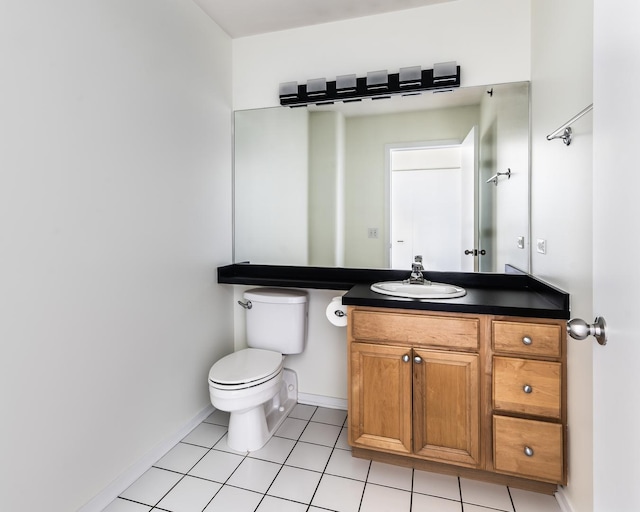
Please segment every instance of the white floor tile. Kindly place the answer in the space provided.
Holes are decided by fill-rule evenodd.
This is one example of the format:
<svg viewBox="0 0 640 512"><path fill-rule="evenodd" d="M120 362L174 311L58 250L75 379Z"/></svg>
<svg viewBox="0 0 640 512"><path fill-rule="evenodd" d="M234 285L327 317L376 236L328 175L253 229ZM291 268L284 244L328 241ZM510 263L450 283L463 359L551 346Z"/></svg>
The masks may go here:
<svg viewBox="0 0 640 512"><path fill-rule="evenodd" d="M156 507L173 512L201 512L221 488L221 484L189 476L185 476L160 502Z"/></svg>
<svg viewBox="0 0 640 512"><path fill-rule="evenodd" d="M254 511L262 498L262 494L243 489L238 488L225 485L216 495L209 505L204 510L204 512L254 512Z"/></svg>
<svg viewBox="0 0 640 512"><path fill-rule="evenodd" d="M358 512L364 488L364 482L328 475L324 474L312 502L312 505L323 508L340 512ZM367 511L364 507L362 511Z"/></svg>
<svg viewBox="0 0 640 512"><path fill-rule="evenodd" d="M426 471L414 470L413 491L418 493L460 501L461 499L459 483L457 477L453 476L427 472Z"/></svg>
<svg viewBox="0 0 640 512"><path fill-rule="evenodd" d="M228 427L230 414L231 413L219 410L216 410L203 421L205 422L223 426Z"/></svg>
<svg viewBox="0 0 640 512"><path fill-rule="evenodd" d="M240 464L243 461L244 457L234 454L215 450L211 450L203 457L189 473L190 475L210 480L221 483L225 483L226 481Z"/></svg>
<svg viewBox="0 0 640 512"><path fill-rule="evenodd" d="M293 409L289 415L289 417L294 418L305 420L309 420L312 416L317 408L316 406L313 406L301 404L297 404Z"/></svg>
<svg viewBox="0 0 640 512"><path fill-rule="evenodd" d="M463 512L461 501L455 501L442 498L414 493L412 499L412 512L422 512L426 511L443 512ZM466 504L465 506L464 512L468 512Z"/></svg>
<svg viewBox="0 0 640 512"><path fill-rule="evenodd" d="M287 417L284 421L280 427L275 434L276 436L296 440L299 438L302 433L308 422L305 420Z"/></svg>
<svg viewBox="0 0 640 512"><path fill-rule="evenodd" d="M305 429L300 438L300 441L323 445L332 447L335 445L341 430L341 427L320 423L310 422Z"/></svg>
<svg viewBox="0 0 640 512"><path fill-rule="evenodd" d="M265 461L258 459L246 458L235 471L226 484L239 487L264 494L266 492L280 470L282 465L271 462Z"/></svg>
<svg viewBox="0 0 640 512"><path fill-rule="evenodd" d="M371 483L367 483L365 489L361 509L368 512L410 512L411 504L411 493L407 491L380 486Z"/></svg>
<svg viewBox="0 0 640 512"><path fill-rule="evenodd" d="M301 442L298 442L285 462L286 465L319 472L323 472L331 455L332 449L331 447Z"/></svg>
<svg viewBox="0 0 640 512"><path fill-rule="evenodd" d="M352 457L346 425L346 411L298 404L276 434L261 450L250 453L235 452L227 444L228 413L215 411L106 508L104 512L149 512L153 509L178 512L213 512L374 512L389 510L408 512L407 496L411 496L412 512L419 512L468 512L530 512L562 512L555 497L516 489L501 486L447 476Z"/></svg>
<svg viewBox="0 0 640 512"><path fill-rule="evenodd" d="M188 434L181 442L197 445L208 448L212 448L225 434L228 428L219 425L215 425L208 423L201 423Z"/></svg>
<svg viewBox="0 0 640 512"><path fill-rule="evenodd" d="M336 444L335 447L341 449L347 450L351 450L351 447L348 442L348 429L344 426L341 431Z"/></svg>
<svg viewBox="0 0 640 512"><path fill-rule="evenodd" d="M316 422L329 424L342 427L345 421L347 416L347 412L343 410L331 409L330 408L318 407L316 411L312 416L311 421Z"/></svg>
<svg viewBox="0 0 640 512"><path fill-rule="evenodd" d="M362 481L366 481L371 461L369 460L356 458L352 456L351 451L345 450L335 449L332 454L325 472L328 474L354 479Z"/></svg>
<svg viewBox="0 0 640 512"><path fill-rule="evenodd" d="M183 475L162 469L152 467L122 493L121 497L149 505L154 505L160 501L165 494L183 477Z"/></svg>
<svg viewBox="0 0 640 512"><path fill-rule="evenodd" d="M266 496L256 511L257 512L305 512L307 509L307 505L290 501L283 499L270 496Z"/></svg>
<svg viewBox="0 0 640 512"><path fill-rule="evenodd" d="M203 447L184 443L179 443L174 447L168 453L157 462L154 466L186 474L208 451L208 449Z"/></svg>
<svg viewBox="0 0 640 512"><path fill-rule="evenodd" d="M516 512L561 512L561 509L555 497L551 495L546 495L518 489L510 488L510 492Z"/></svg>
<svg viewBox="0 0 640 512"><path fill-rule="evenodd" d="M408 491L411 491L412 485L412 469L373 461L375 462L372 462L367 481L376 484L391 487Z"/></svg>
<svg viewBox="0 0 640 512"><path fill-rule="evenodd" d="M248 457L260 459L283 464L284 462L291 452L295 444L295 441L288 439L277 437L272 437L266 444L264 447L259 450L250 453Z"/></svg>
<svg viewBox="0 0 640 512"><path fill-rule="evenodd" d="M110 503L102 512L149 512L152 508L149 506L140 504L123 499L119 498Z"/></svg>
<svg viewBox="0 0 640 512"><path fill-rule="evenodd" d="M513 508L509 494L506 486L482 482L460 478L460 483L462 500L465 505L465 509L467 509L466 504L471 504L478 505L482 507L493 508L502 511L513 512Z"/></svg>
<svg viewBox="0 0 640 512"><path fill-rule="evenodd" d="M284 466L276 478L268 492L269 495L308 504L311 500L322 475L316 472Z"/></svg>
<svg viewBox="0 0 640 512"><path fill-rule="evenodd" d="M464 512L495 512L499 509L489 508L491 507L485 507L473 504L464 503L463 508Z"/></svg>

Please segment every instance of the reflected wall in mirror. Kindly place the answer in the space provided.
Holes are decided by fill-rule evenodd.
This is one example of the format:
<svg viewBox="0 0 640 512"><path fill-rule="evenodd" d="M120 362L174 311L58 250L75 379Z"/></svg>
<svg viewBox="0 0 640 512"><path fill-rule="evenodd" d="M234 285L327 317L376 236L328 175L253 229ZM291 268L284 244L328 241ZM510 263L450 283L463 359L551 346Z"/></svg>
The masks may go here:
<svg viewBox="0 0 640 512"><path fill-rule="evenodd" d="M414 255L421 254L426 270L503 272L506 264L529 271L529 83L525 82L456 89L449 92L294 109L279 107L235 112L234 185L234 261L261 264L410 269ZM496 181L490 179L501 172Z"/></svg>

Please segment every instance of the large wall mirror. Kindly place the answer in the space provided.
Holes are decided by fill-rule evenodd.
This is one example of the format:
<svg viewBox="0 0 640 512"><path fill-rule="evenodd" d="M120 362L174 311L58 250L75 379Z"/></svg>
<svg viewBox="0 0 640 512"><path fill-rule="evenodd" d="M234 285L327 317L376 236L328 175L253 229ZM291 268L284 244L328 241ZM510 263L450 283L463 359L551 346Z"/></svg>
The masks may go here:
<svg viewBox="0 0 640 512"><path fill-rule="evenodd" d="M421 255L426 270L503 272L506 264L529 271L529 181L530 154L529 113L529 82L455 89L451 91L303 108L278 107L234 112L234 261L279 265L409 269L415 255Z"/></svg>

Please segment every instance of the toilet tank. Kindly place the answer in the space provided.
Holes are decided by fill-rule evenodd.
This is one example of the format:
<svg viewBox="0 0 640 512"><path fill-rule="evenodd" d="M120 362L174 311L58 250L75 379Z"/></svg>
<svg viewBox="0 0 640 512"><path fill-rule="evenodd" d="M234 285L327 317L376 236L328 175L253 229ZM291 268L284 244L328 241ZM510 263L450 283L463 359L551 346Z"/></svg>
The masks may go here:
<svg viewBox="0 0 640 512"><path fill-rule="evenodd" d="M308 306L308 295L306 291L282 288L255 288L244 292L243 296L245 300L251 303L251 307L246 310L246 327L247 343L249 347L271 350L286 354L297 354L302 352L305 347L307 336Z"/></svg>

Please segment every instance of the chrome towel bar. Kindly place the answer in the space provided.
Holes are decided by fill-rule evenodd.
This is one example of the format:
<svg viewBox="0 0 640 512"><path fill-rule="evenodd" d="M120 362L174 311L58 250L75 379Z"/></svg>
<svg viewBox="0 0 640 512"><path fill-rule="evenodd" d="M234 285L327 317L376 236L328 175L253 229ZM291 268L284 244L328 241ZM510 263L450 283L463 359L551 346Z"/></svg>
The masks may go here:
<svg viewBox="0 0 640 512"><path fill-rule="evenodd" d="M572 140L572 129L570 125L572 124L593 109L593 103L588 106L556 130L547 136L546 139L550 141L551 140L559 138L562 139L565 145L570 145Z"/></svg>

